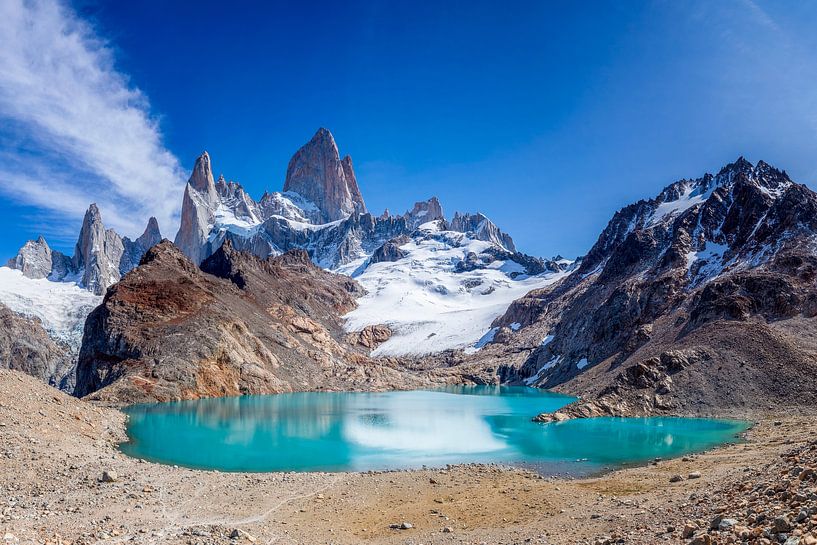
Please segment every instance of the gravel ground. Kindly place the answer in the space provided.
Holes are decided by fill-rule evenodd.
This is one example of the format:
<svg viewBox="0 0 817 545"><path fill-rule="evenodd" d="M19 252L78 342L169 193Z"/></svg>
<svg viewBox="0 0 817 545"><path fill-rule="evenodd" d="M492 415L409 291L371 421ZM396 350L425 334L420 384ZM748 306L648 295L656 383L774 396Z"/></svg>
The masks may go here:
<svg viewBox="0 0 817 545"><path fill-rule="evenodd" d="M124 415L65 395L21 373L0 370L0 531L1 545L24 543L177 543L206 545L211 543L350 544L357 543L430 544L725 543L778 543L814 545L817 489L813 471L817 466L817 418L811 416L758 415L745 443L726 446L699 455L620 470L594 478L572 479L543 477L531 471L487 465L470 465L431 470L370 473L280 473L258 474L200 471L143 462L121 455L115 445L124 438Z"/></svg>

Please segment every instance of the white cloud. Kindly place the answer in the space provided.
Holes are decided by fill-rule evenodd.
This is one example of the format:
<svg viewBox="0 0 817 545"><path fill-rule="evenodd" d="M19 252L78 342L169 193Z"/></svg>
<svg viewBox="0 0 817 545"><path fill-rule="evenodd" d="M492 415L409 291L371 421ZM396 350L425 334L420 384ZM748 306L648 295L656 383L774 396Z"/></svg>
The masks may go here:
<svg viewBox="0 0 817 545"><path fill-rule="evenodd" d="M0 51L0 127L7 133L0 156L0 191L19 202L43 208L55 213L63 220L80 218L91 201L99 205L106 224L129 236L139 235L150 215L156 216L164 235L172 237L178 224L178 215L185 175L178 161L163 145L159 128L150 115L146 97L130 84L126 76L116 71L112 51L86 22L57 0L3 0L0 4L0 36L4 37Z"/></svg>

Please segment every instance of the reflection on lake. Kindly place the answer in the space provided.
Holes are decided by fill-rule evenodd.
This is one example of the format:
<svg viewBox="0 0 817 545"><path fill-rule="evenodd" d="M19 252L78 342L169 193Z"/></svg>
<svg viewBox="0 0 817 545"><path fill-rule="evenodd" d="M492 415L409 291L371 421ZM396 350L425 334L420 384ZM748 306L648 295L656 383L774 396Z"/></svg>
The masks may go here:
<svg viewBox="0 0 817 545"><path fill-rule="evenodd" d="M222 398L135 406L127 409L129 442L122 445L122 450L132 456L181 465L230 471L271 471L358 470L436 466L452 463L489 462L565 465L573 471L590 471L602 466L642 461L658 456L667 457L702 450L733 439L747 424L733 421L669 418L600 418L541 425L530 420L537 413L554 411L570 402L572 398L530 388L510 387L451 387L442 390L374 393L316 392Z"/></svg>

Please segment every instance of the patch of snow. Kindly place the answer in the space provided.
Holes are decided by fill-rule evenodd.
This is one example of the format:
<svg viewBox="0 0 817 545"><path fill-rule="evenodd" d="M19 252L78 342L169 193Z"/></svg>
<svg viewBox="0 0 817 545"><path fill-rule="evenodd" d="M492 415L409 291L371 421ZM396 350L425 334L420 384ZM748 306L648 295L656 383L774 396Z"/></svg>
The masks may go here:
<svg viewBox="0 0 817 545"><path fill-rule="evenodd" d="M579 370L581 370L588 366L588 362L587 358L582 358L576 365Z"/></svg>
<svg viewBox="0 0 817 545"><path fill-rule="evenodd" d="M548 334L542 341L540 345L541 346L543 347L547 345L554 339L554 335L550 334Z"/></svg>
<svg viewBox="0 0 817 545"><path fill-rule="evenodd" d="M725 244L720 244L709 241L705 245L701 251L694 251L688 252L686 256L687 266L687 270L690 271L694 263L700 260L706 262L698 269L696 277L708 278L716 276L722 272L724 268L722 261L725 253L730 248Z"/></svg>
<svg viewBox="0 0 817 545"><path fill-rule="evenodd" d="M677 216L692 207L705 201L711 194L715 187L703 192L702 189L691 184L687 184L681 196L676 200L664 202L658 205L655 211L647 223L648 227L667 221Z"/></svg>
<svg viewBox="0 0 817 545"><path fill-rule="evenodd" d="M543 374L544 373L549 370L552 369L558 365L562 359L562 355L557 355L552 358L539 369L535 375L524 380L527 385L532 385L541 379Z"/></svg>
<svg viewBox="0 0 817 545"><path fill-rule="evenodd" d="M758 184L760 191L773 199L775 199L781 196L788 190L792 183L786 182L788 183L781 183L777 188L771 189L762 184Z"/></svg>
<svg viewBox="0 0 817 545"><path fill-rule="evenodd" d="M438 220L419 226L429 236L416 238L400 247L409 254L398 261L371 264L354 277L368 292L358 300L358 307L345 316L347 331L358 331L369 325L387 324L395 334L372 353L376 356L399 355L423 355L451 349L473 347L485 336L495 318L503 313L512 302L530 291L556 282L569 273L547 273L535 276L518 275L513 279L506 270L517 270L502 263L497 267L457 273L454 268L470 251L479 254L492 244L459 233L440 231Z"/></svg>
<svg viewBox="0 0 817 545"><path fill-rule="evenodd" d="M434 220L427 222L420 225L418 227L419 230L429 232L441 232L440 224L440 220Z"/></svg>
<svg viewBox="0 0 817 545"><path fill-rule="evenodd" d="M514 331L518 331L521 327L521 323L518 322L514 322L509 325L510 329Z"/></svg>
<svg viewBox="0 0 817 545"><path fill-rule="evenodd" d="M475 352L493 341L497 332L499 328L493 327L486 332L473 346L466 349L466 353L471 353Z"/></svg>
<svg viewBox="0 0 817 545"><path fill-rule="evenodd" d="M0 301L12 310L25 316L39 318L49 335L76 348L80 345L85 321L90 311L101 303L103 298L80 287L74 282L57 282L45 279L31 279L24 276L21 271L0 266Z"/></svg>

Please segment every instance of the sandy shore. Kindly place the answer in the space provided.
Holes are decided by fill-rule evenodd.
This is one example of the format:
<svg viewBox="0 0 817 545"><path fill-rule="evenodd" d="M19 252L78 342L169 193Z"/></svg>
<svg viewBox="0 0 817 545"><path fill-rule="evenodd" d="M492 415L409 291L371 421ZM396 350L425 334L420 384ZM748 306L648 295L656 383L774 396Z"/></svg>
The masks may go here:
<svg viewBox="0 0 817 545"><path fill-rule="evenodd" d="M0 531L1 545L21 543L246 543L317 544L386 543L390 544L507 543L582 543L586 542L663 543L690 542L681 537L686 519L696 516L701 525L718 509L717 498L734 494L733 485L756 476L760 479L789 450L808 447L817 435L817 417L766 415L747 435L747 441L683 459L676 459L587 479L549 479L524 470L474 465L435 470L372 473L291 473L255 474L197 471L138 461L120 454L115 445L124 438L124 415L117 410L102 408L74 399L16 372L0 371ZM408 530L392 528L405 522L412 526ZM113 482L102 481L103 472L109 472ZM685 476L678 482L669 482L674 475ZM685 478L696 471L701 478Z"/></svg>

